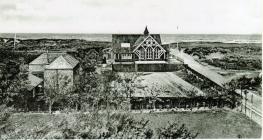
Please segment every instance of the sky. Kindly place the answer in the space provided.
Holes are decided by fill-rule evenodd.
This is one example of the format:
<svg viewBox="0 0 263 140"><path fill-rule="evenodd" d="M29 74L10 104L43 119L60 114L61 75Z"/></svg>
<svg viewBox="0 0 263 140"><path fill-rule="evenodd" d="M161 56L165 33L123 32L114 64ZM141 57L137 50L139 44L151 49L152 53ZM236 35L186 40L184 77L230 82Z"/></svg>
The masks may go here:
<svg viewBox="0 0 263 140"><path fill-rule="evenodd" d="M35 33L142 33L147 24L150 33L156 33L205 34L261 34L262 30L262 9L263 4L262 0L0 0L0 33L14 32Z"/></svg>

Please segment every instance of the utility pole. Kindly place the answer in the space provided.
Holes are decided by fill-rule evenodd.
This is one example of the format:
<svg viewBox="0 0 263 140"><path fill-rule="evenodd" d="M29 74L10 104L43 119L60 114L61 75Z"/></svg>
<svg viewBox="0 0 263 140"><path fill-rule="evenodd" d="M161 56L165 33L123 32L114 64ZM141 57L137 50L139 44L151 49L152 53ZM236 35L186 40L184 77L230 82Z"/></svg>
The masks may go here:
<svg viewBox="0 0 263 140"><path fill-rule="evenodd" d="M177 42L177 49L180 51L178 47L178 39ZM177 33L178 31L178 25L177 27Z"/></svg>
<svg viewBox="0 0 263 140"><path fill-rule="evenodd" d="M16 32L14 36L14 37L13 50L15 50L16 40Z"/></svg>

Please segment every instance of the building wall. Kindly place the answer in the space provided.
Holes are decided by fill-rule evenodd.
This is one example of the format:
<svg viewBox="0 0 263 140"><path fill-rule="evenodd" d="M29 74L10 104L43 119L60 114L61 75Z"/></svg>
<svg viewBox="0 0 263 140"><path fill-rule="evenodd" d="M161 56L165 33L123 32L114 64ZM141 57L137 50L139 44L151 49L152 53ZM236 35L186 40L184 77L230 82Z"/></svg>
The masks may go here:
<svg viewBox="0 0 263 140"><path fill-rule="evenodd" d="M80 65L78 64L73 70L73 84L79 81L80 77Z"/></svg>
<svg viewBox="0 0 263 140"><path fill-rule="evenodd" d="M176 71L182 69L184 69L184 64L114 64L112 65L112 69L113 71L122 72L136 72L134 71L141 72L165 72Z"/></svg>
<svg viewBox="0 0 263 140"><path fill-rule="evenodd" d="M112 70L118 72L134 72L135 70L135 64L112 64Z"/></svg>
<svg viewBox="0 0 263 140"><path fill-rule="evenodd" d="M30 73L37 72L44 72L45 66L46 65L37 65L29 64L29 71Z"/></svg>
<svg viewBox="0 0 263 140"><path fill-rule="evenodd" d="M138 66L137 71L140 72L165 72L176 71L184 68L184 65L182 64L138 64Z"/></svg>
<svg viewBox="0 0 263 140"><path fill-rule="evenodd" d="M72 69L68 69L58 70L60 69L54 70L50 70L46 69L44 73L44 88L47 89L55 90L55 92L59 93L67 91L70 91L73 86L74 82L73 71Z"/></svg>

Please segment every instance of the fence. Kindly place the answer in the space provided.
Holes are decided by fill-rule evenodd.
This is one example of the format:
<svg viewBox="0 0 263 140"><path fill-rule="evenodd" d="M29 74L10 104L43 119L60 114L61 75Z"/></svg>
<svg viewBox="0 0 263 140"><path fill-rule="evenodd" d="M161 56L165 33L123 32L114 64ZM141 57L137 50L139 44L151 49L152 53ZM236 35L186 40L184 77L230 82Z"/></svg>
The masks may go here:
<svg viewBox="0 0 263 140"><path fill-rule="evenodd" d="M262 117L261 111L258 110L249 103L247 102L246 104L244 100L242 100L242 103L239 109L241 113L242 112L243 113L251 119L257 123L261 126L262 125L261 121Z"/></svg>

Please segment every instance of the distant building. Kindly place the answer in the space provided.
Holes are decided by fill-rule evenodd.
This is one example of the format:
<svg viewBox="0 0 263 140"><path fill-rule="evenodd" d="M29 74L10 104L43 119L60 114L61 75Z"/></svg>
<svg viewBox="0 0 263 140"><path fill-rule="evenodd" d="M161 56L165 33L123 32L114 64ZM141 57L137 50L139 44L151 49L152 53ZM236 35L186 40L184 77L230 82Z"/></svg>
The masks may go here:
<svg viewBox="0 0 263 140"><path fill-rule="evenodd" d="M32 75L36 76L44 81L43 83L45 88L51 85L55 88L59 89L61 85L61 82L65 82L66 81L67 86L72 86L74 85L74 81L78 79L79 65L79 61L72 56L66 53L56 52L48 52L42 54L30 63L29 64L29 73ZM31 84L35 86L36 87L39 87L38 84L41 84L40 80L38 79L39 80L30 80ZM36 77L32 78L33 76L32 77L31 75L31 79L37 79ZM37 81L37 84L33 82ZM34 87L30 87L33 88L35 88Z"/></svg>
<svg viewBox="0 0 263 140"><path fill-rule="evenodd" d="M169 55L170 51L169 49L169 45L163 45L162 43L160 34L150 34L146 26L143 34L112 34L112 59L112 70L114 71L133 72L131 71L144 72L158 72L173 71L181 67L183 63L177 64L170 64L168 60L169 60Z"/></svg>
<svg viewBox="0 0 263 140"><path fill-rule="evenodd" d="M144 63L144 64L151 63L166 63L168 56L169 51L163 46L162 45L160 34L150 34L146 26L144 33L142 34L113 34L112 37L112 45L115 63L121 62L125 62Z"/></svg>

